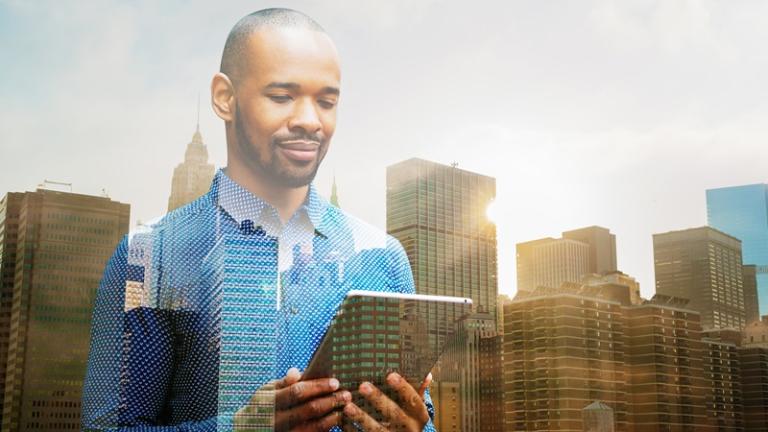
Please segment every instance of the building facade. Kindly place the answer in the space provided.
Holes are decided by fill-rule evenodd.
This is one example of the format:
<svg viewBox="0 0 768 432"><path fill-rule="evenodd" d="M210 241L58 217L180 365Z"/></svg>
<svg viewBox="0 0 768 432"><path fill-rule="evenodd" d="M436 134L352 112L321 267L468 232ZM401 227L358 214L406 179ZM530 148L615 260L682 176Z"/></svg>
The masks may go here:
<svg viewBox="0 0 768 432"><path fill-rule="evenodd" d="M701 323L704 328L730 328L743 329L746 324L741 246L741 240L710 227L695 228L653 235L656 293L668 296L689 299L688 307L701 313Z"/></svg>
<svg viewBox="0 0 768 432"><path fill-rule="evenodd" d="M761 320L753 322L745 329L742 346L739 351L741 388L744 411L744 430L749 432L756 431L764 431L768 420L768 317L763 316Z"/></svg>
<svg viewBox="0 0 768 432"><path fill-rule="evenodd" d="M14 284L16 269L16 254L19 219L19 214L24 194L18 193L8 193L0 201L0 408L4 399L4 393L12 309ZM0 424L2 424L2 415L0 411Z"/></svg>
<svg viewBox="0 0 768 432"><path fill-rule="evenodd" d="M744 426L743 421L743 407L741 387L741 377L739 348L741 344L741 332L731 329L711 329L702 333L705 346L704 369L705 378L708 378L709 386L705 401L709 420L715 431L742 431Z"/></svg>
<svg viewBox="0 0 768 432"><path fill-rule="evenodd" d="M742 251L744 264L752 264L756 266L756 277L760 314L768 314L768 184L753 184L706 190L708 225L737 238L742 241Z"/></svg>
<svg viewBox="0 0 768 432"><path fill-rule="evenodd" d="M490 323L483 325L496 331L497 287L497 245L495 224L487 217L487 208L495 198L496 186L494 178L421 159L410 159L387 167L387 231L402 243L411 265L417 293L466 297L473 299L475 312L493 317ZM456 345L451 353L445 355L433 372L434 381L430 391L438 414L435 420L438 430L456 430L468 432L479 430L480 417L479 363L477 359L477 342ZM442 306L433 305L423 315L429 317L430 344L441 343L459 317L450 310L437 310ZM466 335L465 341L474 340L477 334L474 329Z"/></svg>
<svg viewBox="0 0 768 432"><path fill-rule="evenodd" d="M743 265L743 288L744 296L745 316L746 324L749 325L749 324L760 320L757 286L757 265Z"/></svg>
<svg viewBox="0 0 768 432"><path fill-rule="evenodd" d="M6 262L10 255L3 252L3 268L15 265L3 407L2 431L79 430L81 394L87 359L92 308L105 265L119 241L127 233L129 221L129 206L107 198L40 189L20 195L14 263ZM9 234L13 219L6 218L5 232Z"/></svg>
<svg viewBox="0 0 768 432"><path fill-rule="evenodd" d="M573 284L564 284L558 289L540 287L531 292L520 291L514 301L504 306L503 365L505 430L544 431L583 431L583 409L598 399L614 410L616 431L628 431L627 394L624 361L624 321L621 304L601 289Z"/></svg>
<svg viewBox="0 0 768 432"><path fill-rule="evenodd" d="M630 398L629 421L633 432L648 432L662 430L673 432L711 430L705 403L705 396L711 387L704 374L704 357L706 349L702 341L700 318L699 312L686 308L688 300L656 294L650 301L626 309L626 324L627 332L626 343Z"/></svg>

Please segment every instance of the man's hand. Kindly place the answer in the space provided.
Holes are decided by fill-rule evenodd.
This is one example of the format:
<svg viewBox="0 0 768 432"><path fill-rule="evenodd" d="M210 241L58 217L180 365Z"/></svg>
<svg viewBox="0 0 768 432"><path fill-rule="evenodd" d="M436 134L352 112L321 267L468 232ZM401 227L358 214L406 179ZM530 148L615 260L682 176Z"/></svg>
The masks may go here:
<svg viewBox="0 0 768 432"><path fill-rule="evenodd" d="M274 411L274 431L294 431L298 432L321 431L326 432L332 427L341 424L342 416L340 408L351 402L351 394L347 391L339 391L339 382L334 378L317 379L306 381L300 381L301 375L297 369L291 368L285 377L258 391L253 395L247 407L239 411L235 418L236 430L247 430L249 424L259 427L255 422L249 420L249 416L253 418L254 407L264 407L265 392L271 392Z"/></svg>
<svg viewBox="0 0 768 432"><path fill-rule="evenodd" d="M429 415L424 400L424 394L431 381L431 374L427 376L418 391L398 374L393 372L387 376L387 382L391 388L395 390L399 396L400 406L385 395L378 389L370 383L364 382L360 385L359 390L362 395L386 418L381 424L353 403L347 404L344 408L344 414L350 419L355 422L366 431L374 431L421 432L429 420Z"/></svg>

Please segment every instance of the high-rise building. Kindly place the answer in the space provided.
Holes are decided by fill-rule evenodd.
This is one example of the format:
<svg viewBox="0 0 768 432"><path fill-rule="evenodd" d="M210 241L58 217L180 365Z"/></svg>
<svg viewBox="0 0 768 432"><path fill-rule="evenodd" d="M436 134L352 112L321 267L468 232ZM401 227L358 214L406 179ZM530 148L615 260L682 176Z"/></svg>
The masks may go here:
<svg viewBox="0 0 768 432"><path fill-rule="evenodd" d="M446 295L472 298L476 312L492 317L490 321L474 317L463 323L477 325L480 319L486 328L496 328L497 282L497 251L496 228L487 215L487 207L495 199L496 187L494 178L460 169L455 165L449 166L414 158L387 167L387 231L401 242L412 266L416 290L420 294ZM477 344L464 344L447 354L433 372L434 381L431 390L436 408L444 410L435 419L438 430L477 431L480 424L480 394L479 385L480 364L477 360ZM440 343L451 329L445 328L460 319L451 311L435 307L424 314L431 320L428 328L436 330L430 336L430 343ZM474 339L474 329L468 333L467 340Z"/></svg>
<svg viewBox="0 0 768 432"><path fill-rule="evenodd" d="M387 167L387 231L401 242L411 263L417 292L425 294L449 295L472 298L477 311L495 314L498 291L497 280L497 244L495 224L487 217L486 210L495 197L496 191L495 178L421 159L414 158Z"/></svg>
<svg viewBox="0 0 768 432"><path fill-rule="evenodd" d="M16 228L15 253L3 253L3 269L15 266L3 408L2 431L79 430L81 391L86 368L92 308L105 265L122 236L128 231L129 206L107 198L39 189L34 192L6 195L5 204L18 202L18 223L6 215L4 231L7 235Z"/></svg>
<svg viewBox="0 0 768 432"><path fill-rule="evenodd" d="M441 357L440 368L437 374L438 381L459 384L455 386L432 386L431 395L434 399L454 401L454 396L461 414L457 419L441 417L442 424L436 425L439 430L472 431L481 431L500 430L501 425L486 416L487 414L501 411L502 392L498 382L500 374L500 343L492 338L497 337L496 317L488 313L476 313L459 320L455 332L446 344L446 348Z"/></svg>
<svg viewBox="0 0 768 432"><path fill-rule="evenodd" d="M17 193L8 193L0 201L0 407L2 407L4 396L6 370L13 298L13 290L16 271L16 255L19 215L23 194ZM0 411L0 424L2 424L2 415Z"/></svg>
<svg viewBox="0 0 768 432"><path fill-rule="evenodd" d="M709 387L705 397L706 410L711 426L717 431L743 431L743 411L740 372L739 347L741 343L741 332L733 329L710 329L702 333L705 346L704 367L705 377L708 377Z"/></svg>
<svg viewBox="0 0 768 432"><path fill-rule="evenodd" d="M505 430L550 431L582 431L594 423L609 430L638 432L659 430L676 431L712 430L713 425L725 430L738 430L739 419L738 362L735 353L735 331L721 331L731 336L709 334L707 340L702 339L699 313L686 307L688 300L656 294L653 299L633 304L626 285L606 283L598 285L563 283L560 288L539 287L532 291L519 291L513 302L504 306L503 363Z"/></svg>
<svg viewBox="0 0 768 432"><path fill-rule="evenodd" d="M503 432L504 416L503 403L504 399L503 388L502 348L503 340L502 330L479 330L479 339L477 343L479 370L479 414L480 432Z"/></svg>
<svg viewBox="0 0 768 432"><path fill-rule="evenodd" d="M564 239L568 239L577 240L589 244L590 248L589 257L588 272L596 274L603 274L617 271L616 237L608 229L597 226L593 226L561 233Z"/></svg>
<svg viewBox="0 0 768 432"><path fill-rule="evenodd" d="M753 322L760 320L758 299L757 286L757 265L743 265L743 286L744 298L745 316L746 324L748 325Z"/></svg>
<svg viewBox="0 0 768 432"><path fill-rule="evenodd" d="M594 226L565 232L560 239L546 238L517 244L516 248L517 260L517 285L518 291L531 291L540 286L558 288L564 282L579 283L584 275L595 274L603 274L617 271L616 258L616 244L615 235L611 234L609 230L601 227Z"/></svg>
<svg viewBox="0 0 768 432"><path fill-rule="evenodd" d="M736 238L710 227L709 226L653 235L656 290L658 294L689 299L688 307L701 313L701 323L704 328L732 328L743 329L746 323L744 296L741 242Z"/></svg>
<svg viewBox="0 0 768 432"><path fill-rule="evenodd" d="M756 264L756 275L760 314L768 314L768 184L753 184L706 190L708 225L739 239L742 243L742 252L744 264Z"/></svg>
<svg viewBox="0 0 768 432"><path fill-rule="evenodd" d="M583 431L583 409L598 399L614 409L616 431L627 431L627 400L623 345L625 332L622 305L611 290L583 285L565 283L559 288L539 287L532 291L520 291L512 302L504 306L503 367L505 430L550 431Z"/></svg>
<svg viewBox="0 0 768 432"><path fill-rule="evenodd" d="M753 322L745 328L743 343L739 351L741 375L740 374L744 414L744 432L763 431L768 423L768 316L763 316L761 320Z"/></svg>
<svg viewBox="0 0 768 432"><path fill-rule="evenodd" d="M171 211L189 203L200 197L208 191L215 173L215 168L213 164L208 163L208 153L206 145L203 142L198 126L193 136L192 140L187 146L185 154L184 161L174 169L171 188L171 192L168 202L168 211Z"/></svg>
<svg viewBox="0 0 768 432"><path fill-rule="evenodd" d="M700 313L686 307L687 300L656 294L652 299L638 305L626 308L626 332L627 372L631 402L629 406L629 419L633 431L657 431L662 424L667 431L691 431L708 430L709 424L705 396L710 387L710 382L705 378L703 361L706 349L702 341L700 318Z"/></svg>

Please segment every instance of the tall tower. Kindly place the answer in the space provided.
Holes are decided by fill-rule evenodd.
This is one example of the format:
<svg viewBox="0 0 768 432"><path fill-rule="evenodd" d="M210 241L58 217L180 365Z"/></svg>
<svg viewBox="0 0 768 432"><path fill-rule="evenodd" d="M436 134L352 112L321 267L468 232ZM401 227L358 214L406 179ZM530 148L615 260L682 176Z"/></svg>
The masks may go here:
<svg viewBox="0 0 768 432"><path fill-rule="evenodd" d="M486 212L488 205L494 200L496 192L495 178L420 159L415 158L387 167L387 231L401 242L411 262L417 293L458 296L472 298L477 311L495 315L498 291L497 280L497 244L495 224L488 219Z"/></svg>
<svg viewBox="0 0 768 432"><path fill-rule="evenodd" d="M215 169L214 165L208 163L208 155L207 148L203 142L199 129L199 121L191 142L187 146L184 161L174 169L172 181L171 192L168 203L168 212L173 210L189 203L200 197L208 191L215 173Z"/></svg>
<svg viewBox="0 0 768 432"><path fill-rule="evenodd" d="M15 224L16 240L3 243L10 248L3 251L3 270L15 266L3 407L2 431L75 430L80 428L79 417L83 382L86 370L92 309L98 286L106 264L116 245L129 229L129 205L113 201L107 198L39 189L34 192L7 195L3 201L7 209L16 206L19 217L15 220L7 216L0 231L10 234Z"/></svg>
<svg viewBox="0 0 768 432"><path fill-rule="evenodd" d="M746 322L744 303L743 273L741 243L738 239L710 227L696 228L653 235L656 294L690 299L688 307L701 313L701 321L703 329L718 328L731 328L744 329Z"/></svg>
<svg viewBox="0 0 768 432"><path fill-rule="evenodd" d="M768 314L768 184L754 184L706 190L708 225L737 238L742 241L742 252L744 264L755 264L759 309L759 314Z"/></svg>
<svg viewBox="0 0 768 432"><path fill-rule="evenodd" d="M387 167L387 231L402 243L412 267L417 292L422 294L445 295L473 298L476 313L460 320L451 310L431 309L426 312L429 321L430 341L440 343L452 330L457 332L449 339L440 363L433 372L434 380L431 390L436 409L444 412L436 418L437 429L443 431L479 431L489 404L500 404L501 392L483 393L481 387L488 372L484 368L494 369L494 363L480 362L477 351L481 339L496 334L497 282L497 253L496 226L487 218L486 209L495 197L495 179L479 174L421 159L410 159ZM500 356L500 343L484 345L497 351L496 355ZM496 400L480 400L494 396Z"/></svg>

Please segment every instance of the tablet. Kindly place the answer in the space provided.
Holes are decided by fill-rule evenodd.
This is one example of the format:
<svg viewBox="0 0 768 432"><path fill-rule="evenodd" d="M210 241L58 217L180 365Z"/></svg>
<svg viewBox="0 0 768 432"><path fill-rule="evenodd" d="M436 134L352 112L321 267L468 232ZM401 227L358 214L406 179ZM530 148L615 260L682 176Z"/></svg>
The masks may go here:
<svg viewBox="0 0 768 432"><path fill-rule="evenodd" d="M390 372L397 372L417 390L437 361L457 327L457 322L471 312L472 300L468 298L414 294L352 290L348 293L328 327L320 344L302 377L303 380L333 377L338 379L342 388L351 391L355 403L375 418L380 418L358 393L358 386L364 381L371 382L395 400L396 396L386 384L385 379Z"/></svg>

